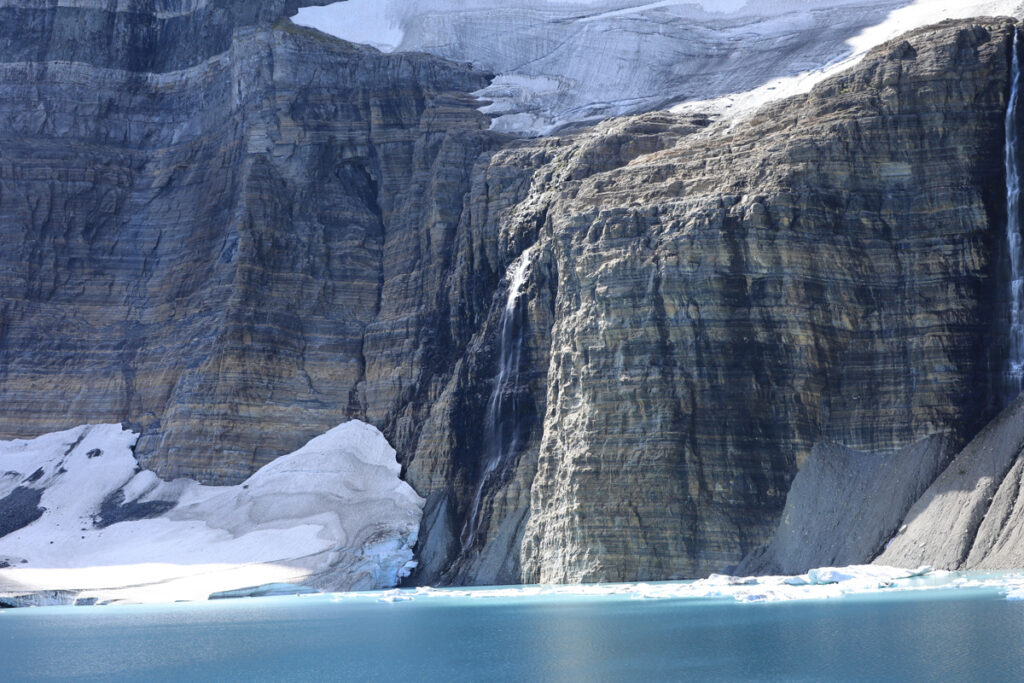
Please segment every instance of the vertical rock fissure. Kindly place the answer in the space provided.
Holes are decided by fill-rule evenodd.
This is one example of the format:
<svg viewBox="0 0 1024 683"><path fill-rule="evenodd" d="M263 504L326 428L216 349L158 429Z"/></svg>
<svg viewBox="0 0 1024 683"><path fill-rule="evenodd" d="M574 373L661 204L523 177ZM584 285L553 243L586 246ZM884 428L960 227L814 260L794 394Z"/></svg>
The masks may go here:
<svg viewBox="0 0 1024 683"><path fill-rule="evenodd" d="M462 548L469 548L473 543L478 527L478 520L483 493L490 479L503 463L517 451L519 430L517 412L519 368L523 341L522 326L517 319L518 301L527 277L531 258L531 248L526 248L511 269L506 302L501 314L499 330L499 355L497 369L485 412L483 452L484 456L471 507L467 516L462 535Z"/></svg>
<svg viewBox="0 0 1024 683"><path fill-rule="evenodd" d="M1019 30L1015 29L1012 52L1012 84L1005 119L1005 148L1004 152L1006 176L1007 204L1007 215L1006 238L1010 265L1009 292L1010 315L1006 383L1007 403L1020 393L1024 376L1024 290L1024 264L1022 260L1022 243L1020 209L1020 181L1018 155L1019 143L1017 129L1017 102L1021 77L1018 53Z"/></svg>

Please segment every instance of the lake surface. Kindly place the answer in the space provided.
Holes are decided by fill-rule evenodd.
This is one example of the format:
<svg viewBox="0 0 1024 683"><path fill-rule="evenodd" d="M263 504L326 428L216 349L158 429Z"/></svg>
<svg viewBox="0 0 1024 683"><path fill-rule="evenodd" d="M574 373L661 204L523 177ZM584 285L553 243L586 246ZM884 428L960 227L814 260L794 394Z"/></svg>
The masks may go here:
<svg viewBox="0 0 1024 683"><path fill-rule="evenodd" d="M434 591L427 597L404 591L343 597L324 595L243 599L157 606L46 607L0 611L0 669L3 680L538 680L551 681L694 680L1024 680L1024 601L1010 600L993 587L878 592L820 600L744 604L730 598L676 598L643 600L627 594L601 595L530 594L513 591Z"/></svg>

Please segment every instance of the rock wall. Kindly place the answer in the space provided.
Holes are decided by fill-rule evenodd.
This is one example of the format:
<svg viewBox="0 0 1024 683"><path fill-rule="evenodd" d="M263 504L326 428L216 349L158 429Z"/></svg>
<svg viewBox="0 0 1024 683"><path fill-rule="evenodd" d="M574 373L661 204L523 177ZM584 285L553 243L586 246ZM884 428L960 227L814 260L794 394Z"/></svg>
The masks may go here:
<svg viewBox="0 0 1024 683"><path fill-rule="evenodd" d="M701 117L657 113L610 121L574 135L525 141L499 137L467 94L487 84L487 74L425 55L383 55L289 25L284 3L77 3L84 16L26 1L3 4L3 27L22 25L40 51L18 43L23 32L0 28L0 217L0 329L0 437L29 436L85 422L127 421L142 430L136 455L163 476L189 475L213 483L232 483L348 416L379 426L398 452L405 477L427 501L419 548L421 582L580 581L692 577L727 568L767 540L779 518L790 483L815 444L826 439L865 451L892 451L942 431L962 443L994 412L988 389L999 366L996 240L1004 220L1002 150L1012 23L996 20L941 25L884 45L854 70L732 127ZM508 309L515 270L530 249L519 296ZM515 352L517 372L497 382L506 354ZM80 29L96 40L63 40Z"/></svg>
<svg viewBox="0 0 1024 683"><path fill-rule="evenodd" d="M34 3L4 5L0 22L7 34L0 57L0 237L5 245L0 272L0 434L25 437L86 421L125 420L143 431L137 450L140 461L167 477L187 474L212 483L232 483L346 417L367 416L401 436L395 404L408 405L438 339L438 292L473 158L492 141L466 93L486 83L486 75L428 56L385 56L282 23L271 26L259 12L237 19L245 4L179 3L141 13L115 11L100 2L71 9Z"/></svg>
<svg viewBox="0 0 1024 683"><path fill-rule="evenodd" d="M1002 142L1012 24L998 21L985 24L949 24L908 35L873 52L858 69L818 86L811 94L767 109L746 126L691 134L659 152L567 185L548 208L544 236L558 280L543 433L523 549L523 574L529 580L562 581L688 577L726 568L772 533L793 476L816 442L830 440L864 451L892 451L949 428L961 442L992 413L987 404L998 363L989 357L997 273L991 247L1003 222Z"/></svg>

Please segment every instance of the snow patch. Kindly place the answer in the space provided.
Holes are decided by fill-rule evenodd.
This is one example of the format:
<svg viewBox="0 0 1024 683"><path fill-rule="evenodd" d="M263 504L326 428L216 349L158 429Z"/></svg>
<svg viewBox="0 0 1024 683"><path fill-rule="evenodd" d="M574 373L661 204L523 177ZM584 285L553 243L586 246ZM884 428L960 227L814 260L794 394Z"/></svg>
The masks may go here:
<svg viewBox="0 0 1024 683"><path fill-rule="evenodd" d="M424 502L400 477L395 453L377 429L354 420L317 437L298 450L267 464L239 486L209 487L187 478L166 482L149 470L140 470L131 450L138 436L115 425L84 426L34 439L0 442L0 501L33 509L19 518L29 522L0 538L0 597L59 590L86 600L150 602L204 599L212 593L270 584L299 584L325 590L358 590L393 586L415 566L412 555ZM18 490L34 492L35 496L11 496Z"/></svg>

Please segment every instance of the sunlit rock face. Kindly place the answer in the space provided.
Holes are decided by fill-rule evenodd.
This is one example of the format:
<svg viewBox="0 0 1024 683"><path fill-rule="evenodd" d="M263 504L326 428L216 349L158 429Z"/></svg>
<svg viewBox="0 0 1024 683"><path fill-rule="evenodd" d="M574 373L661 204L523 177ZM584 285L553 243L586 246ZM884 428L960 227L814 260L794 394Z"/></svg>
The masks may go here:
<svg viewBox="0 0 1024 683"><path fill-rule="evenodd" d="M327 590L368 589L393 586L411 570L423 500L400 478L395 454L378 430L353 420L317 437L301 448L266 465L241 484L230 487L204 486L191 479L160 480L151 470L141 470L132 454L137 435L113 425L85 426L32 439L0 442L0 595L60 591L84 599L162 601L205 598L211 593L263 584L287 582Z"/></svg>
<svg viewBox="0 0 1024 683"><path fill-rule="evenodd" d="M854 71L825 82L808 95L772 106L747 123L726 127L695 117L659 113L607 122L576 136L519 143L492 155L469 198L477 217L519 192L521 197L498 224L502 260L509 265L530 244L531 266L520 299L524 362L516 394L506 403L524 429L500 476L493 476L478 507L471 484L480 476L472 436L483 433L488 393L496 376L500 322L507 284L493 297L490 317L424 426L409 474L428 498L423 534L423 573L455 556L447 577L465 581L518 564L521 579L556 582L693 577L728 568L772 536L793 477L816 443L828 440L860 451L889 453L945 431L959 445L994 413L999 373L997 267L993 255L1004 222L1003 121L1009 86L1012 23L995 20L927 28L878 48ZM465 548L464 514L477 508L481 516L471 548ZM511 169L532 168L527 189Z"/></svg>
<svg viewBox="0 0 1024 683"><path fill-rule="evenodd" d="M771 533L797 467L824 438L864 451L893 451L951 427L967 437L991 414L992 376L1000 367L985 356L994 309L992 248L1003 222L1002 126L1009 85L1010 22L995 21L924 29L881 47L850 73L824 83L809 95L768 108L747 125L678 135L677 142L623 164L623 151L645 134L683 124L670 116L651 115L581 135L576 151L545 168L554 180L535 202L544 215L535 260L549 262L554 295L545 415L522 555L524 575L545 581L694 576L729 565Z"/></svg>

